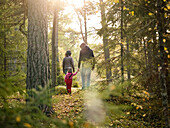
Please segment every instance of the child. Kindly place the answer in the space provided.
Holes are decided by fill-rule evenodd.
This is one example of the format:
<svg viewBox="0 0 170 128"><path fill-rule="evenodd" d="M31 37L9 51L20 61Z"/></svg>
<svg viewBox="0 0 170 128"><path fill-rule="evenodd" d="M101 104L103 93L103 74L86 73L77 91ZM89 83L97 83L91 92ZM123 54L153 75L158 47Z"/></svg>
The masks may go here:
<svg viewBox="0 0 170 128"><path fill-rule="evenodd" d="M67 68L68 72L65 76L65 80L67 88L67 91L70 95L71 93L72 80L73 76L74 76L79 72L79 68L76 73L72 73L72 69L73 68L69 67Z"/></svg>

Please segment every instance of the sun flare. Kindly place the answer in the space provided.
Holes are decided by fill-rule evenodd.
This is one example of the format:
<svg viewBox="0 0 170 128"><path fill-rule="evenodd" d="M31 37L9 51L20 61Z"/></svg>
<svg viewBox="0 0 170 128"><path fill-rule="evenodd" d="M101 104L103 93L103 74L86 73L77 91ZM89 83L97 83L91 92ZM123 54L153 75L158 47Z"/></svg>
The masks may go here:
<svg viewBox="0 0 170 128"><path fill-rule="evenodd" d="M84 0L67 0L69 4L75 6L75 8L82 8L84 5ZM86 0L86 1L87 1L88 0Z"/></svg>

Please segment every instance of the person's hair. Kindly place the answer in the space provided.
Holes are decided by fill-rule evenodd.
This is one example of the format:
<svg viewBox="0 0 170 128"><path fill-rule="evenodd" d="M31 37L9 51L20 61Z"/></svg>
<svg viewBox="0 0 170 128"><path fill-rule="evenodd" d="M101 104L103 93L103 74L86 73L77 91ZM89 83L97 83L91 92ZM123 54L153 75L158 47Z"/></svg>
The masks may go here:
<svg viewBox="0 0 170 128"><path fill-rule="evenodd" d="M66 53L66 57L71 56L71 51L67 51Z"/></svg>
<svg viewBox="0 0 170 128"><path fill-rule="evenodd" d="M68 73L72 73L72 68L70 67L67 68L68 72Z"/></svg>
<svg viewBox="0 0 170 128"><path fill-rule="evenodd" d="M86 43L82 43L80 46L80 48L84 48L86 45Z"/></svg>

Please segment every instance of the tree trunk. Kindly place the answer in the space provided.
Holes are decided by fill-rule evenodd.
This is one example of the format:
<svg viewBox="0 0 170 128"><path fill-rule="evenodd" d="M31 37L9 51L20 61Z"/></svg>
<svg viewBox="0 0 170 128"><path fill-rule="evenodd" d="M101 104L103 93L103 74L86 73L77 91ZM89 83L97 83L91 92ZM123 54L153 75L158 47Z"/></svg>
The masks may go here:
<svg viewBox="0 0 170 128"><path fill-rule="evenodd" d="M57 67L57 76L60 75L60 71L59 58L59 52L58 47L59 41L58 36L59 26L58 28L59 19L58 15L59 11L59 7L58 6L56 13L57 13L56 18L56 53Z"/></svg>
<svg viewBox="0 0 170 128"><path fill-rule="evenodd" d="M87 41L87 26L86 13L86 5L85 0L84 1L84 23L85 27L84 25L85 29L85 43L88 44Z"/></svg>
<svg viewBox="0 0 170 128"><path fill-rule="evenodd" d="M123 62L124 60L123 51L124 53L123 46L124 48L123 43L123 2L124 1L120 0L121 8L121 78L123 83L124 81L124 65Z"/></svg>
<svg viewBox="0 0 170 128"><path fill-rule="evenodd" d="M152 61L152 45L150 41L148 41L147 44L148 58L148 72L149 74L147 75L151 75L152 73L153 64L152 63L153 59ZM149 38L149 40L150 40L150 39Z"/></svg>
<svg viewBox="0 0 170 128"><path fill-rule="evenodd" d="M56 22L58 13L57 12L59 11L56 11L57 7L58 6L55 6L54 11L53 27L52 40L52 72L51 70L52 74L52 88L55 88L56 84L56 43L57 43L56 41L57 37L56 39L57 34L56 36L57 30L57 23Z"/></svg>
<svg viewBox="0 0 170 128"><path fill-rule="evenodd" d="M131 80L130 73L130 59L129 61L130 57L129 46L129 41L127 37L126 41L127 45L127 74L128 80Z"/></svg>
<svg viewBox="0 0 170 128"><path fill-rule="evenodd" d="M49 84L50 76L49 60L48 45L48 31L47 12L47 1L45 0L29 0L28 3L28 41L27 60L27 68L26 87L29 98L33 98L36 99L36 95L30 90L33 89L40 90L39 86L40 86L45 90ZM47 114L47 116L50 111L50 107L46 104L50 101L47 98L49 91L45 91L47 92L42 95L45 96L45 99L37 101L41 110Z"/></svg>
<svg viewBox="0 0 170 128"><path fill-rule="evenodd" d="M146 70L148 70L148 64L147 53L146 42L143 38L144 44L144 48L145 60Z"/></svg>
<svg viewBox="0 0 170 128"><path fill-rule="evenodd" d="M163 17L164 15L162 11L162 2L161 0L157 0L157 17L158 29L159 39L160 55L160 83L161 89L162 101L163 109L163 113L165 124L165 128L169 128L170 127L169 123L169 119L168 104L167 86L166 79L167 81L166 76L166 61L167 57L164 50L164 46L165 44L163 42L163 29L164 27L162 23L163 23Z"/></svg>
<svg viewBox="0 0 170 128"><path fill-rule="evenodd" d="M111 81L111 74L112 76L111 71L110 58L110 54L108 42L108 41L107 26L105 12L105 8L103 2L103 0L100 0L101 14L102 25L103 33L102 32L103 36L103 44L104 52L106 67L106 78L108 82Z"/></svg>
<svg viewBox="0 0 170 128"><path fill-rule="evenodd" d="M129 43L128 34L126 30L126 39L127 53L127 75L129 82L131 80L130 73L130 56ZM127 31L127 23L125 23L125 28Z"/></svg>
<svg viewBox="0 0 170 128"><path fill-rule="evenodd" d="M7 63L6 52L7 52L6 45L7 45L6 42L7 44L6 39L6 33L4 31L4 55L3 53L4 57L4 79L8 78L7 77Z"/></svg>

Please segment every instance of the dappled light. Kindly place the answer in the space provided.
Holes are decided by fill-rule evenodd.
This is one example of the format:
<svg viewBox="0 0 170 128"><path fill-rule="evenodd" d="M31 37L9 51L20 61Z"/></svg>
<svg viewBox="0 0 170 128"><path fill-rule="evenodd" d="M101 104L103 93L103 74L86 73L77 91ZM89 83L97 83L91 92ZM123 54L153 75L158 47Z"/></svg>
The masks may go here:
<svg viewBox="0 0 170 128"><path fill-rule="evenodd" d="M170 2L167 0L67 0L1 0L0 3L0 127L5 128L170 128L169 116L170 86L169 64L170 58L169 16Z"/></svg>

